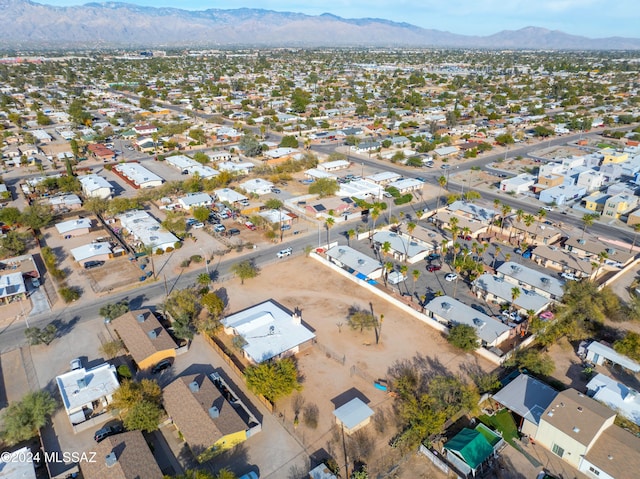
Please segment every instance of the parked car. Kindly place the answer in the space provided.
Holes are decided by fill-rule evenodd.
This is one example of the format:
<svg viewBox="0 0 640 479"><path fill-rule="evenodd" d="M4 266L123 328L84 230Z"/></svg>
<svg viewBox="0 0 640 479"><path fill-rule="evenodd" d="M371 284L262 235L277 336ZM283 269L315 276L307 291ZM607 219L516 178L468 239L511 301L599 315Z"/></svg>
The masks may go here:
<svg viewBox="0 0 640 479"><path fill-rule="evenodd" d="M105 261L88 261L84 263L84 268L86 269L90 269L98 267L104 265Z"/></svg>
<svg viewBox="0 0 640 479"><path fill-rule="evenodd" d="M38 288L40 286L40 282L38 278L31 278L31 283L34 288Z"/></svg>
<svg viewBox="0 0 640 479"><path fill-rule="evenodd" d="M446 170L450 169L450 165L446 164L443 164L441 167L441 169Z"/></svg>
<svg viewBox="0 0 640 479"><path fill-rule="evenodd" d="M225 226L221 224L217 224L214 228L214 232L221 233L225 232L226 231L226 227Z"/></svg>
<svg viewBox="0 0 640 479"><path fill-rule="evenodd" d="M545 206L541 208L546 211L551 212L553 211L553 207L549 206Z"/></svg>
<svg viewBox="0 0 640 479"><path fill-rule="evenodd" d="M201 222L197 222L192 225L192 228L196 229L200 229L204 227L204 223Z"/></svg>
<svg viewBox="0 0 640 479"><path fill-rule="evenodd" d="M281 192L281 190L277 188L271 188L271 192L275 194L280 194Z"/></svg>
<svg viewBox="0 0 640 479"><path fill-rule="evenodd" d="M228 230L227 233L228 236L233 236L238 235L241 233L239 229L235 228L232 228Z"/></svg>
<svg viewBox="0 0 640 479"><path fill-rule="evenodd" d="M442 256L436 253L430 253L425 259L429 261L439 260L441 257Z"/></svg>
<svg viewBox="0 0 640 479"><path fill-rule="evenodd" d="M287 224L283 224L282 226L281 224L281 229L282 231L289 230L291 229L291 225Z"/></svg>
<svg viewBox="0 0 640 479"><path fill-rule="evenodd" d="M431 264L427 266L427 271L432 272L434 272L442 269L442 266L437 264Z"/></svg>
<svg viewBox="0 0 640 479"><path fill-rule="evenodd" d="M514 253L517 254L521 255L523 252L523 251L520 247L514 249Z"/></svg>
<svg viewBox="0 0 640 479"><path fill-rule="evenodd" d="M94 435L94 440L99 443L106 438L113 435L123 432L122 426L118 425L113 425L111 426L106 426L98 430Z"/></svg>
<svg viewBox="0 0 640 479"><path fill-rule="evenodd" d="M164 359L158 363L151 369L151 373L153 374L157 374L167 369L171 368L172 364L170 359Z"/></svg>
<svg viewBox="0 0 640 479"><path fill-rule="evenodd" d="M445 280L449 282L455 281L458 277L459 276L455 273L450 273L445 276Z"/></svg>
<svg viewBox="0 0 640 479"><path fill-rule="evenodd" d="M561 274L561 277L567 280L573 281L577 281L578 279L579 278L572 273L567 273L565 272Z"/></svg>
<svg viewBox="0 0 640 479"><path fill-rule="evenodd" d="M463 235L463 239L466 241L472 241L473 237L469 235L465 235L464 237Z"/></svg>
<svg viewBox="0 0 640 479"><path fill-rule="evenodd" d="M256 230L256 226L250 221L246 221L244 224L246 228L247 228L253 231L254 230Z"/></svg>
<svg viewBox="0 0 640 479"><path fill-rule="evenodd" d="M282 250L277 253L277 257L280 259L291 255L292 253L292 248L287 248Z"/></svg>

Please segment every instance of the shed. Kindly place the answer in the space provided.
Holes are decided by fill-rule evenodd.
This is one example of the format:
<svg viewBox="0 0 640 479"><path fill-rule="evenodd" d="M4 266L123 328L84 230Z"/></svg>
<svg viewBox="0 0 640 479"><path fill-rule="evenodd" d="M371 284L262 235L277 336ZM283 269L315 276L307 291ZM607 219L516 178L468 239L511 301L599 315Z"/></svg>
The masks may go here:
<svg viewBox="0 0 640 479"><path fill-rule="evenodd" d="M444 447L447 458L457 466L460 466L460 459L465 463L473 474L481 465L485 461L493 454L493 448L486 439L483 434L475 430L465 428L445 444Z"/></svg>
<svg viewBox="0 0 640 479"><path fill-rule="evenodd" d="M351 434L364 427L369 423L371 417L375 412L365 404L361 399L356 397L334 411L333 413L336 418L336 423L344 427L344 430L347 434Z"/></svg>
<svg viewBox="0 0 640 479"><path fill-rule="evenodd" d="M593 341L587 348L587 359L597 365L601 365L604 364L605 360L609 361L614 364L617 364L635 373L640 372L640 364L621 354L620 354L613 349L599 342Z"/></svg>

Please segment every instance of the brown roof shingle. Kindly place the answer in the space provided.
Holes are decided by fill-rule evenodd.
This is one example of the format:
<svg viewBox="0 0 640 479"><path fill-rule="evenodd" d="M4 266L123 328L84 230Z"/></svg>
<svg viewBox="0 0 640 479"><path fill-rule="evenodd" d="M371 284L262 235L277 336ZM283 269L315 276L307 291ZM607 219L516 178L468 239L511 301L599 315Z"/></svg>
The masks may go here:
<svg viewBox="0 0 640 479"><path fill-rule="evenodd" d="M93 461L83 461L79 463L84 479L162 479L163 475L140 431L131 431L108 437L101 442L93 446L89 451L96 453ZM116 462L112 467L107 466L106 456L112 452L116 454Z"/></svg>
<svg viewBox="0 0 640 479"><path fill-rule="evenodd" d="M174 349L178 346L149 309L130 311L119 317L112 320L111 325L123 342L136 363L140 363L153 354L160 351ZM139 315L144 315L145 320L141 322L137 319ZM155 331L156 336L152 339L149 335L150 331Z"/></svg>
<svg viewBox="0 0 640 479"><path fill-rule="evenodd" d="M617 479L634 479L638 477L640 469L640 438L639 438L617 426L613 426L605 430L585 456L586 460L611 476Z"/></svg>
<svg viewBox="0 0 640 479"><path fill-rule="evenodd" d="M547 408L540 419L545 421L583 445L588 447L607 421L616 416L614 411L581 393L574 389L569 389L559 393Z"/></svg>
<svg viewBox="0 0 640 479"><path fill-rule="evenodd" d="M247 425L238 413L224 397L210 379L202 373L178 378L164 388L163 398L165 409L183 436L193 453L197 456L204 452L222 437L240 431L248 429ZM209 414L209 409L213 406L217 407L220 415L213 420ZM190 391L189 384L195 381L200 386L197 392Z"/></svg>

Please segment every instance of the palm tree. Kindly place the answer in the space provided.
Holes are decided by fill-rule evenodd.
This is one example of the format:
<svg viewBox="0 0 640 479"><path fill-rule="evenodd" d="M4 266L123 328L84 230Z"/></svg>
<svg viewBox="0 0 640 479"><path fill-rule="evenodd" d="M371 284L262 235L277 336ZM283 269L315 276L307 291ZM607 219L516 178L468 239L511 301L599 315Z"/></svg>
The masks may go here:
<svg viewBox="0 0 640 479"><path fill-rule="evenodd" d="M412 272L412 276L414 288L413 289L415 294L417 280L419 279L420 275L420 271L416 269L415 268Z"/></svg>
<svg viewBox="0 0 640 479"><path fill-rule="evenodd" d="M442 194L442 189L447 185L447 181L446 177L443 175L438 178L438 183L440 187L437 204L436 210L440 209L439 208L440 203Z"/></svg>
<svg viewBox="0 0 640 479"><path fill-rule="evenodd" d="M197 283L202 286L208 286L211 281L210 275L206 273L202 273L198 275L197 279Z"/></svg>
<svg viewBox="0 0 640 479"><path fill-rule="evenodd" d="M586 231L586 228L592 226L595 220L598 216L595 214L584 214L582 218L583 224L583 230L581 238L583 238Z"/></svg>
<svg viewBox="0 0 640 479"><path fill-rule="evenodd" d="M346 233L348 241L348 245L350 246L350 240L354 238L356 233L354 229L349 229Z"/></svg>
<svg viewBox="0 0 640 479"><path fill-rule="evenodd" d="M329 245L330 241L329 231L335 223L335 219L332 217L330 216L326 218L325 222L325 226L327 230L327 245Z"/></svg>
<svg viewBox="0 0 640 479"><path fill-rule="evenodd" d="M385 259L386 259L387 255L391 252L391 243L388 241L386 241L382 244L381 249L381 250Z"/></svg>
<svg viewBox="0 0 640 479"><path fill-rule="evenodd" d="M593 279L597 278L602 267L602 266L607 258L608 260L609 254L605 251L603 251L598 254L598 261L596 264L597 267L594 273L593 278Z"/></svg>
<svg viewBox="0 0 640 479"><path fill-rule="evenodd" d="M505 233L504 232L505 220L507 216L511 211L512 210L511 206L507 205L508 204L503 204L501 208L502 217L501 218L501 234Z"/></svg>
<svg viewBox="0 0 640 479"><path fill-rule="evenodd" d="M454 243L453 246L454 256L453 260L453 264L455 264L457 259L457 255L460 251L461 249L461 245L458 243Z"/></svg>
<svg viewBox="0 0 640 479"><path fill-rule="evenodd" d="M384 264L384 273L385 287L386 285L387 279L389 272L393 271L394 267L394 265L393 263L389 261Z"/></svg>
<svg viewBox="0 0 640 479"><path fill-rule="evenodd" d="M413 222L409 222L407 225L407 230L410 236L411 236L413 232L417 226L417 224Z"/></svg>
<svg viewBox="0 0 640 479"><path fill-rule="evenodd" d="M370 214L373 221L372 223L373 223L372 229L375 230L376 221L380 214L380 210L378 208L374 207L371 211Z"/></svg>
<svg viewBox="0 0 640 479"><path fill-rule="evenodd" d="M462 232L465 237L470 235L471 233L471 228L468 226L466 226L462 228Z"/></svg>
<svg viewBox="0 0 640 479"><path fill-rule="evenodd" d="M521 292L520 288L516 287L513 287L511 290L512 307L515 306L514 303L518 298L520 296Z"/></svg>

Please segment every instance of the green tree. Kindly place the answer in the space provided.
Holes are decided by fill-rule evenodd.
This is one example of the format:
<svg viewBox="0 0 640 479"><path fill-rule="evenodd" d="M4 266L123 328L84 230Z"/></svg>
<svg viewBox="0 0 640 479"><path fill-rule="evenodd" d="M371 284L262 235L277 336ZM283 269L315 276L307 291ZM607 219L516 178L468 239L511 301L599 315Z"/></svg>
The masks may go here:
<svg viewBox="0 0 640 479"><path fill-rule="evenodd" d="M162 391L157 382L149 379L144 379L140 381L124 380L120 386L113 394L113 399L108 409L117 410L122 418L126 428L130 430L139 430L150 432L157 429L162 412L160 407L162 399Z"/></svg>
<svg viewBox="0 0 640 479"><path fill-rule="evenodd" d="M99 310L99 314L106 320L110 321L116 318L121 316L130 310L129 307L128 301L124 300L116 303L112 303L102 306Z"/></svg>
<svg viewBox="0 0 640 479"><path fill-rule="evenodd" d="M173 320L174 333L178 338L185 339L193 339L193 333L194 323L201 310L200 298L194 289L187 288L180 290L174 290L167 298L163 304L163 309L170 315Z"/></svg>
<svg viewBox="0 0 640 479"><path fill-rule="evenodd" d="M525 369L530 372L537 375L548 376L554 371L555 365L552 358L547 354L543 353L538 350L529 348L531 349L522 350L518 351L514 356L505 362L505 366L516 366L521 370Z"/></svg>
<svg viewBox="0 0 640 479"><path fill-rule="evenodd" d="M28 340L31 345L35 345L42 344L48 345L55 339L57 332L57 328L52 322L43 329L36 327L30 327L25 329L24 333Z"/></svg>
<svg viewBox="0 0 640 479"><path fill-rule="evenodd" d="M200 222L204 222L208 220L210 213L210 209L204 206L199 206L201 207L196 207L192 209L192 214L194 218Z"/></svg>
<svg viewBox="0 0 640 479"><path fill-rule="evenodd" d="M274 403L279 399L288 395L294 391L303 389L298 380L298 372L295 364L292 359L287 358L276 361L266 362L250 367L245 370L245 377L247 385L251 391L264 397L271 402Z"/></svg>
<svg viewBox="0 0 640 479"><path fill-rule="evenodd" d="M583 224L583 229L582 233L581 238L583 238L587 228L593 225L593 224L598 217L598 215L596 214L584 214L582 218Z"/></svg>
<svg viewBox="0 0 640 479"><path fill-rule="evenodd" d="M283 136L281 141L279 145L280 147L297 148L298 148L299 144L298 141L296 137L291 135L286 135L284 136Z"/></svg>
<svg viewBox="0 0 640 479"><path fill-rule="evenodd" d="M447 338L448 342L458 348L464 351L473 351L478 348L479 339L475 328L466 324L459 324L452 327Z"/></svg>
<svg viewBox="0 0 640 479"><path fill-rule="evenodd" d="M107 359L111 359L115 358L124 347L122 341L116 339L116 340L109 341L105 343L100 346L100 351Z"/></svg>
<svg viewBox="0 0 640 479"><path fill-rule="evenodd" d="M335 179L329 178L319 178L309 186L309 194L315 194L322 198L335 195L339 190L339 185Z"/></svg>
<svg viewBox="0 0 640 479"><path fill-rule="evenodd" d="M22 255L27 249L26 243L27 239L25 234L14 231L8 231L0 240L0 257L15 256Z"/></svg>
<svg viewBox="0 0 640 479"><path fill-rule="evenodd" d="M619 353L624 355L636 361L640 361L640 334L632 331L628 331L623 338L614 342L613 346L615 350Z"/></svg>
<svg viewBox="0 0 640 479"><path fill-rule="evenodd" d="M14 402L9 404L2 417L3 423L2 437L5 443L12 445L28 440L36 436L39 430L47 424L50 416L54 413L57 407L56 401L48 391L42 390L43 391L31 392L26 395L18 402Z"/></svg>
<svg viewBox="0 0 640 479"><path fill-rule="evenodd" d="M357 309L353 309L349 314L347 318L347 322L351 329L355 330L359 329L361 332L375 328L378 324L378 318L369 311Z"/></svg>
<svg viewBox="0 0 640 479"><path fill-rule="evenodd" d="M22 214L18 208L9 206L4 208L0 209L0 221L4 223L9 226L13 226L20 222Z"/></svg>
<svg viewBox="0 0 640 479"><path fill-rule="evenodd" d="M299 113L304 113L308 104L311 102L310 93L305 91L300 88L296 88L292 93L291 98L291 108L294 112Z"/></svg>
<svg viewBox="0 0 640 479"><path fill-rule="evenodd" d="M26 208L23 212L21 218L21 222L33 230L38 230L46 227L52 222L53 218L50 207L41 204L36 202Z"/></svg>
<svg viewBox="0 0 640 479"><path fill-rule="evenodd" d="M247 156L252 157L256 157L262 153L262 146L253 134L245 134L240 140L238 146L243 153Z"/></svg>
<svg viewBox="0 0 640 479"><path fill-rule="evenodd" d="M255 264L252 261L246 260L235 264L231 266L230 270L237 276L241 279L241 285L243 285L245 280L255 278L259 274L259 270Z"/></svg>

